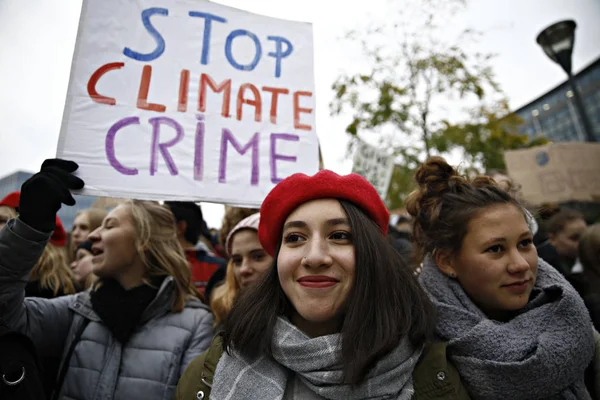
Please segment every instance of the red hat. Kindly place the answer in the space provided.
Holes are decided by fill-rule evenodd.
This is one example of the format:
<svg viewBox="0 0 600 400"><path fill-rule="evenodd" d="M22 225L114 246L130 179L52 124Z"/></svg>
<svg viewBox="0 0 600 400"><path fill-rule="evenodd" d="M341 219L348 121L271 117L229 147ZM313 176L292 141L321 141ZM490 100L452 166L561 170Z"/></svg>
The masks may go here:
<svg viewBox="0 0 600 400"><path fill-rule="evenodd" d="M19 191L15 191L15 192L10 193L6 196L0 201L0 206L6 206L15 209L17 209L19 205L20 196L20 192Z"/></svg>
<svg viewBox="0 0 600 400"><path fill-rule="evenodd" d="M281 237L281 233L284 222L288 215L296 208L307 201L324 198L332 198L348 200L358 206L369 215L374 222L379 226L383 235L387 235L389 223L389 212L374 187L363 177L354 173L345 176L341 176L329 170L321 170L313 176L297 173L285 179L272 189L265 199L260 210L261 217L258 234L261 245L270 255L274 257L277 245Z"/></svg>
<svg viewBox="0 0 600 400"><path fill-rule="evenodd" d="M67 241L67 235L62 223L60 219L57 214L56 219L56 225L53 233L49 240L53 244L60 247L65 246ZM11 192L0 201L0 206L5 206L10 207L16 210L19 206L20 198L20 191Z"/></svg>

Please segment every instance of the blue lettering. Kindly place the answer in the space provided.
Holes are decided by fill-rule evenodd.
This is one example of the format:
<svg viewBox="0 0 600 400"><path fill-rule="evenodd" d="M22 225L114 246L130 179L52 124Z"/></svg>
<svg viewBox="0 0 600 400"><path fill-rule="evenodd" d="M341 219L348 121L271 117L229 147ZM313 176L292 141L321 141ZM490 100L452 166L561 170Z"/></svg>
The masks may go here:
<svg viewBox="0 0 600 400"><path fill-rule="evenodd" d="M194 11L190 11L189 16L193 17L197 17L204 18L205 20L202 51L201 60L201 65L207 65L209 61L210 40L211 34L212 25L212 21L224 23L228 21L224 18L220 17L213 14L201 12Z"/></svg>
<svg viewBox="0 0 600 400"><path fill-rule="evenodd" d="M252 71L256 66L260 60L262 53L262 48L258 37L254 34L248 31L242 29L238 29L231 32L228 36L226 40L225 54L230 64L235 68L239 70L246 71ZM250 64L246 65L242 65L238 63L233 57L232 52L232 43L235 38L242 35L247 36L252 39L255 45L256 51L255 56L253 60Z"/></svg>
<svg viewBox="0 0 600 400"><path fill-rule="evenodd" d="M293 46L291 42L284 37L276 36L268 36L267 39L275 41L276 45L276 52L269 52L268 56L274 57L276 60L275 77L278 78L281 76L281 60L291 54L293 50ZM282 43L285 43L287 47L284 52L282 49Z"/></svg>
<svg viewBox="0 0 600 400"><path fill-rule="evenodd" d="M150 21L150 17L155 14L167 16L169 11L165 8L150 8L143 11L141 15L144 26L157 43L156 49L152 53L145 54L134 51L127 47L124 48L123 54L128 57L140 61L147 62L155 60L162 55L165 50L165 41L161 34L154 28Z"/></svg>

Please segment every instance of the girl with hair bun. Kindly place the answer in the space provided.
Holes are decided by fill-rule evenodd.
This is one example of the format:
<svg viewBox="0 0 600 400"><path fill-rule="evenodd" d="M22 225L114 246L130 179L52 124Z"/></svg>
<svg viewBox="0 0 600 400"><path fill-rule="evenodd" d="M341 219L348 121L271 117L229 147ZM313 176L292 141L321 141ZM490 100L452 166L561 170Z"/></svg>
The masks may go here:
<svg viewBox="0 0 600 400"><path fill-rule="evenodd" d="M436 334L447 343L448 358L457 368L472 399L590 399L599 394L598 382L591 382L586 386L584 378L586 367L598 369L598 357L592 362L600 343L584 304L578 294L556 270L538 257L524 207L491 178L482 176L470 180L460 175L441 157L432 157L416 171L417 188L407 199L407 210L414 218L414 237L420 259L425 262L419 279L437 308Z"/></svg>

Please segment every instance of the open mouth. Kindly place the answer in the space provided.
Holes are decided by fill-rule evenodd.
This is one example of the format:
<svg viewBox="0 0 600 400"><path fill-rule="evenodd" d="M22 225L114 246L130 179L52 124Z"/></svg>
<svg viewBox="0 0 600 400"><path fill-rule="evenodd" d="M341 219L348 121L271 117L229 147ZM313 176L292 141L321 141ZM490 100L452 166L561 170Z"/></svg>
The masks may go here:
<svg viewBox="0 0 600 400"><path fill-rule="evenodd" d="M104 252L104 250L97 247L92 247L91 251L95 258L98 256L102 255Z"/></svg>

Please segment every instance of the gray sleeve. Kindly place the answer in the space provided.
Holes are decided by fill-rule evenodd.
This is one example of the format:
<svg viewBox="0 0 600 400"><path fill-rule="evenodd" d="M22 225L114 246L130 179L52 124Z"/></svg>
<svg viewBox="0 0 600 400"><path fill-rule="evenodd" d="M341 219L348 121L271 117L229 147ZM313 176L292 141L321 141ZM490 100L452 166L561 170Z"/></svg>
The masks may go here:
<svg viewBox="0 0 600 400"><path fill-rule="evenodd" d="M211 343L213 336L213 317L211 312L204 310L205 314L200 319L193 334L193 336L189 346L185 351L179 373L180 378L189 364L198 356L208 349Z"/></svg>
<svg viewBox="0 0 600 400"><path fill-rule="evenodd" d="M68 306L72 300L73 296L66 296L50 300L38 298L24 298L24 289L27 282L29 273L40 257L51 234L40 232L28 226L17 218L8 222L0 231L0 317L13 329L26 334L31 338L42 355L60 355L72 318Z"/></svg>

